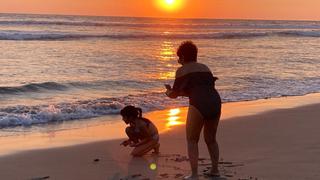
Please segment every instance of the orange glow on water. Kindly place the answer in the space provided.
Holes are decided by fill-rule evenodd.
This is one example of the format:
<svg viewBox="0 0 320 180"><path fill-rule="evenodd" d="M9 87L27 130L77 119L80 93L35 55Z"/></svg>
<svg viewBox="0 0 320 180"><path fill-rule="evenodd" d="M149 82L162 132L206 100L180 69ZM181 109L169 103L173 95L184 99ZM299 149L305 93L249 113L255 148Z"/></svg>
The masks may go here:
<svg viewBox="0 0 320 180"><path fill-rule="evenodd" d="M175 58L175 49L173 43L170 41L166 41L162 42L160 50L160 57L159 55L160 60L166 61L169 60L173 60L171 59ZM170 34L170 32L164 32L164 34Z"/></svg>
<svg viewBox="0 0 320 180"><path fill-rule="evenodd" d="M161 45L159 54L157 56L160 61L164 62L164 66L168 67L169 70L166 69L164 72L160 72L158 78L163 80L172 79L175 77L175 73L176 69L172 63L172 60L175 59L175 49L173 43L170 41L163 41ZM167 34L171 32L169 32L164 32L164 34ZM168 62L165 62L166 61Z"/></svg>

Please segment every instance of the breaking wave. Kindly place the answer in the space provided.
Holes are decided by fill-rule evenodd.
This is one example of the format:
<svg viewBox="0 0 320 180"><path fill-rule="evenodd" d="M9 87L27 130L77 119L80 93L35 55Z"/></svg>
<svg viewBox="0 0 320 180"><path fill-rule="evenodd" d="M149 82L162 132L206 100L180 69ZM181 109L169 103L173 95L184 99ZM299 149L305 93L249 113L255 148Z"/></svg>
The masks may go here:
<svg viewBox="0 0 320 180"><path fill-rule="evenodd" d="M154 33L148 33L126 34L83 34L77 33L57 32L35 31L0 31L0 40L19 40L23 41L40 40L70 40L93 39L98 39L102 38L109 39L125 40L136 39L238 39L247 38L270 37L274 36L287 37L320 37L320 30L297 31L299 30L287 30L285 31L266 31L244 32L225 32L203 33L191 33L187 34L167 33L158 34Z"/></svg>
<svg viewBox="0 0 320 180"><path fill-rule="evenodd" d="M167 108L166 103L163 103L165 98L163 93L148 93L150 94L134 95L136 96L131 95L117 98L104 98L89 100L84 100L70 103L48 104L44 105L28 106L18 105L18 106L2 108L0 110L0 128L12 127L19 126L29 126L37 124L45 124L55 122L60 122L64 121L86 119L105 115L118 114L123 107L127 105L135 105L141 107L146 111L157 110ZM186 105L187 101L174 101L170 100L170 105L182 106Z"/></svg>

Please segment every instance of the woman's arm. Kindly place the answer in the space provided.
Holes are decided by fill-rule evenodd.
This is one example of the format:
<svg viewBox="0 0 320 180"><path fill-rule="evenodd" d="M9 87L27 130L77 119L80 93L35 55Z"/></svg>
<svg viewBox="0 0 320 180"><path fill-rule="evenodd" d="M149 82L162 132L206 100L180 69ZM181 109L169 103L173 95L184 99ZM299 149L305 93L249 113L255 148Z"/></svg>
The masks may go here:
<svg viewBox="0 0 320 180"><path fill-rule="evenodd" d="M173 98L177 98L179 96L187 96L187 92L186 94L185 90L188 84L188 77L184 76L178 77L178 75L176 75L172 89L170 85L165 85L167 89L166 93L165 93L168 97ZM178 69L176 74L179 74L179 70Z"/></svg>
<svg viewBox="0 0 320 180"><path fill-rule="evenodd" d="M168 97L172 98L176 98L180 95L179 94L178 92L173 90L174 89L167 89L166 93L165 93Z"/></svg>

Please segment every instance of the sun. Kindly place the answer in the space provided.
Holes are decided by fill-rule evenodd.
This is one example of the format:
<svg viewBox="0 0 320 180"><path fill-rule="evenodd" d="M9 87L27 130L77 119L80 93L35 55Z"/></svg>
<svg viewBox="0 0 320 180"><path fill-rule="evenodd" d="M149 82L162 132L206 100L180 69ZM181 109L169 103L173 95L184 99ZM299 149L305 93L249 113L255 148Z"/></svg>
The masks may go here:
<svg viewBox="0 0 320 180"><path fill-rule="evenodd" d="M175 2L175 0L165 0L165 3L170 6L171 4L172 6Z"/></svg>
<svg viewBox="0 0 320 180"><path fill-rule="evenodd" d="M176 11L182 8L183 3L182 1L184 0L156 0L157 4L157 5L161 10L170 11L172 11L170 12Z"/></svg>

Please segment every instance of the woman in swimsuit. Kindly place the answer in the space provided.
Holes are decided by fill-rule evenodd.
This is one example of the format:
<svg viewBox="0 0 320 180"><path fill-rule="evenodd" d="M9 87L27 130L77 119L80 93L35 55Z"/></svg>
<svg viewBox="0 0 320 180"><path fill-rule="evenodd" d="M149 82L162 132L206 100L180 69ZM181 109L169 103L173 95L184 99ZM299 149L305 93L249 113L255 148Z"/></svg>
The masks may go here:
<svg viewBox="0 0 320 180"><path fill-rule="evenodd" d="M177 51L177 55L179 58L178 62L182 65L176 72L176 76L173 87L166 85L167 90L166 95L171 98L176 98L179 96L185 96L189 97L189 107L186 124L186 131L188 148L188 154L192 171L192 174L184 179L198 179L198 158L199 154L198 149L198 143L202 127L204 127L204 136L208 149L212 163L212 167L210 171L207 175L210 176L219 176L218 164L219 156L219 148L216 139L216 134L221 112L221 101L220 96L215 87L215 82L218 78L214 77L209 68L205 65L197 62L197 56L198 48L190 41L184 41L179 47Z"/></svg>
<svg viewBox="0 0 320 180"><path fill-rule="evenodd" d="M154 153L159 153L159 146L160 148L158 131L155 125L148 119L142 117L142 112L141 108L137 108L133 106L126 106L126 107L122 109L120 113L125 123L130 125L126 128L126 133L129 138L128 140L123 141L120 145L135 147L131 153L131 155L136 156L141 156L145 154L151 150L154 149Z"/></svg>

